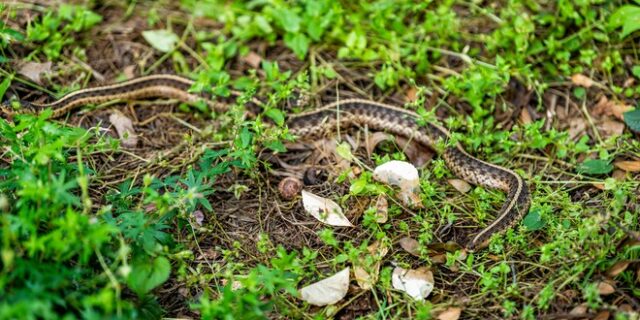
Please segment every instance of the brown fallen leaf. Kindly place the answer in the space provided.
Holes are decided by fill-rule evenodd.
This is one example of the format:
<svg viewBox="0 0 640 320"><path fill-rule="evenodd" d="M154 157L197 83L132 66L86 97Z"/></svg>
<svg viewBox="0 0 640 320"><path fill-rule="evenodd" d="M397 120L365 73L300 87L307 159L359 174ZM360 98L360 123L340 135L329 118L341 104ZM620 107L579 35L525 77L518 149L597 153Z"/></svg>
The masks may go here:
<svg viewBox="0 0 640 320"><path fill-rule="evenodd" d="M34 62L26 62L19 67L18 73L26 77L32 81L39 84L41 83L41 78L40 78L42 74L50 72L52 64L51 62L40 63Z"/></svg>
<svg viewBox="0 0 640 320"><path fill-rule="evenodd" d="M604 296L609 295L615 292L615 287L610 283L606 281L601 281L597 283L597 287L599 295Z"/></svg>
<svg viewBox="0 0 640 320"><path fill-rule="evenodd" d="M417 97L417 89L414 87L410 87L406 92L405 97L406 95L406 101L410 103L416 101Z"/></svg>
<svg viewBox="0 0 640 320"><path fill-rule="evenodd" d="M401 136L396 137L396 142L398 146L405 154L411 163L418 167L422 167L432 159L435 153L430 149L415 141L416 140L407 139Z"/></svg>
<svg viewBox="0 0 640 320"><path fill-rule="evenodd" d="M613 265L607 270L606 274L610 277L614 277L626 270L630 263L630 261L619 261Z"/></svg>
<svg viewBox="0 0 640 320"><path fill-rule="evenodd" d="M574 74L571 78L571 82L577 86L581 86L587 88L591 87L594 83L594 81L590 78L584 75L580 74Z"/></svg>
<svg viewBox="0 0 640 320"><path fill-rule="evenodd" d="M592 319L595 320L608 320L610 316L610 312L606 310L604 310L600 312Z"/></svg>
<svg viewBox="0 0 640 320"><path fill-rule="evenodd" d="M619 120L624 120L624 113L633 109L633 107L624 104L619 102L614 101L610 101L606 96L602 96L598 102L593 109L592 112L593 115L598 117L604 115L609 116L613 116Z"/></svg>
<svg viewBox="0 0 640 320"><path fill-rule="evenodd" d="M462 309L458 307L451 307L446 310L440 313L437 317L438 320L456 320L460 318L461 313Z"/></svg>
<svg viewBox="0 0 640 320"><path fill-rule="evenodd" d="M615 169L612 174L612 176L615 180L620 181L624 181L626 178L627 173L624 171L619 169Z"/></svg>
<svg viewBox="0 0 640 320"><path fill-rule="evenodd" d="M256 53L252 51L250 51L246 56L241 59L248 64L253 68L257 68L259 67L262 60L262 57Z"/></svg>
<svg viewBox="0 0 640 320"><path fill-rule="evenodd" d="M463 180L457 179L449 179L448 182L458 191L463 194L464 194L470 191L472 187L470 184Z"/></svg>
<svg viewBox="0 0 640 320"><path fill-rule="evenodd" d="M571 315L582 315L587 313L588 309L586 302L573 308L569 313Z"/></svg>
<svg viewBox="0 0 640 320"><path fill-rule="evenodd" d="M587 124L584 118L580 117L576 117L569 119L569 136L571 139L575 139L576 137L581 136L584 132L587 126Z"/></svg>
<svg viewBox="0 0 640 320"><path fill-rule="evenodd" d="M404 237L399 240L399 242L400 246L407 252L413 255L418 257L420 256L419 251L419 242L416 240L412 238L408 237Z"/></svg>
<svg viewBox="0 0 640 320"><path fill-rule="evenodd" d="M132 120L121 113L116 111L110 115L109 120L113 126L114 126L123 146L126 147L135 147L138 141L138 139L133 126Z"/></svg>
<svg viewBox="0 0 640 320"><path fill-rule="evenodd" d="M533 122L530 114L526 107L524 108L522 108L522 110L520 114L520 120L524 125L529 124Z"/></svg>
<svg viewBox="0 0 640 320"><path fill-rule="evenodd" d="M614 161L614 166L618 168L627 172L640 172L640 161L616 161L615 163Z"/></svg>
<svg viewBox="0 0 640 320"><path fill-rule="evenodd" d="M598 124L597 127L604 137L606 138L614 136L618 136L622 134L624 131L625 125L619 121L607 119Z"/></svg>
<svg viewBox="0 0 640 320"><path fill-rule="evenodd" d="M430 259L433 264L444 264L446 261L446 255L444 254L436 254L438 255L431 256Z"/></svg>

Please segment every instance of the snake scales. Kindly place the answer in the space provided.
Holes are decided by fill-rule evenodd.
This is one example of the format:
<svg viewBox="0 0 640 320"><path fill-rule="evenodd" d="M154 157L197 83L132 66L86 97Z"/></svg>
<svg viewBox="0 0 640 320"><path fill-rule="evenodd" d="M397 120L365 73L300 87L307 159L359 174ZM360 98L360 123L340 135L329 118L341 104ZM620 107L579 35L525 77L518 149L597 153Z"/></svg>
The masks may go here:
<svg viewBox="0 0 640 320"><path fill-rule="evenodd" d="M337 127L344 127L352 125L366 125L373 130L382 130L409 138L437 150L436 143L441 139L447 141L451 134L444 128L434 123L419 124L417 115L411 111L393 106L371 101L358 99L349 99L332 103L315 110L290 117L286 122L291 133L300 137L320 136ZM513 171L478 159L468 154L458 143L440 150L447 166L459 177L469 182L489 188L500 189L507 193L506 201L498 212L496 219L474 236L464 245L469 249L475 249L495 233L503 231L517 224L528 210L530 203L530 194L527 186L521 177ZM186 102L193 102L204 99L200 95L188 92L194 81L179 76L162 74L141 77L115 84L74 91L51 103L43 104L24 102L22 109L16 110L7 103L0 105L0 111L6 116L18 113L35 113L44 108L52 108L52 117L59 117L82 105L103 103L114 100L130 100L157 97L177 99ZM213 108L219 109L220 105L208 101Z"/></svg>

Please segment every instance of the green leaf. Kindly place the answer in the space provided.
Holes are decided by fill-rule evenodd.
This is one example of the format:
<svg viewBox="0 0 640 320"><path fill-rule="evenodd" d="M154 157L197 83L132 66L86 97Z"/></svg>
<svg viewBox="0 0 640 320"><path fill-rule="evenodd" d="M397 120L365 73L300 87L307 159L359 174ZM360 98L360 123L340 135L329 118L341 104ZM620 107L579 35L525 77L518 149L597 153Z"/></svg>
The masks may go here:
<svg viewBox="0 0 640 320"><path fill-rule="evenodd" d="M264 143L264 146L276 152L286 152L287 150L283 143L279 140L275 140L273 141L272 141Z"/></svg>
<svg viewBox="0 0 640 320"><path fill-rule="evenodd" d="M523 224L529 231L533 231L541 229L545 225L545 221L541 218L540 210L536 208L532 210L527 214L523 220Z"/></svg>
<svg viewBox="0 0 640 320"><path fill-rule="evenodd" d="M151 30L142 32L144 39L154 48L159 51L164 52L168 52L174 49L176 44L179 40L178 36L174 33L168 30Z"/></svg>
<svg viewBox="0 0 640 320"><path fill-rule="evenodd" d="M303 59L306 55L308 51L309 44L309 40L304 34L300 33L293 34L289 34L285 35L284 40L285 44L294 52L299 59Z"/></svg>
<svg viewBox="0 0 640 320"><path fill-rule="evenodd" d="M274 12L275 15L284 30L290 33L295 33L299 32L301 20L297 13L292 10L288 9L281 9Z"/></svg>
<svg viewBox="0 0 640 320"><path fill-rule="evenodd" d="M8 77L5 77L1 83L0 84L0 102L1 102L3 98L6 91L10 85L13 77L12 75Z"/></svg>
<svg viewBox="0 0 640 320"><path fill-rule="evenodd" d="M341 157L351 162L353 160L353 156L351 152L351 148L349 144L345 142L343 142L336 147L336 153Z"/></svg>
<svg viewBox="0 0 640 320"><path fill-rule="evenodd" d="M579 173L594 174L607 174L613 170L613 166L610 161L598 159L588 159L579 165L577 169Z"/></svg>
<svg viewBox="0 0 640 320"><path fill-rule="evenodd" d="M285 120L283 112L279 109L273 108L269 108L265 113L265 115L272 119L278 126L283 126Z"/></svg>
<svg viewBox="0 0 640 320"><path fill-rule="evenodd" d="M630 129L636 132L640 132L640 109L636 109L636 110L629 111L624 113L623 114L624 121Z"/></svg>
<svg viewBox="0 0 640 320"><path fill-rule="evenodd" d="M632 67L632 73L636 78L640 78L640 65L636 65Z"/></svg>
<svg viewBox="0 0 640 320"><path fill-rule="evenodd" d="M144 295L165 282L169 277L171 269L170 261L164 257L157 257L151 262L141 259L132 265L131 273L128 275L127 282L130 288L140 296Z"/></svg>
<svg viewBox="0 0 640 320"><path fill-rule="evenodd" d="M636 6L629 5L625 5L616 10L609 18L609 27L614 28L623 27L621 38L623 38L636 31L640 29L640 7Z"/></svg>

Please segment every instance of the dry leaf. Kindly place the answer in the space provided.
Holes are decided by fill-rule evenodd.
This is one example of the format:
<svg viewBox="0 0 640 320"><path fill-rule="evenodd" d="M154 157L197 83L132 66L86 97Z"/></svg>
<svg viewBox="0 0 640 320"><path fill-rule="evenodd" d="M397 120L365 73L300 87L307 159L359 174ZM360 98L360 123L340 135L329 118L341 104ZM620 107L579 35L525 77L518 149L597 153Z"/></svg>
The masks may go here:
<svg viewBox="0 0 640 320"><path fill-rule="evenodd" d="M390 140L394 137L393 136L384 132L381 132L377 131L379 132L370 133L367 137L365 143L365 151L366 149L368 155L371 156L371 155L378 144L384 141Z"/></svg>
<svg viewBox="0 0 640 320"><path fill-rule="evenodd" d="M380 194L377 198L375 205L376 209L376 214L375 219L377 223L386 223L388 220L388 202L385 195L384 194Z"/></svg>
<svg viewBox="0 0 640 320"><path fill-rule="evenodd" d="M376 262L368 268L364 267L366 256L359 257L359 264L354 267L354 276L359 286L364 290L370 290L375 284L378 280L380 267L381 267L382 259L388 252L388 246L383 245L379 242L375 242L367 248L370 256L374 258Z"/></svg>
<svg viewBox="0 0 640 320"><path fill-rule="evenodd" d="M192 212L192 216L193 216L196 223L201 227L204 220L204 215L202 211L200 210L196 210Z"/></svg>
<svg viewBox="0 0 640 320"><path fill-rule="evenodd" d="M127 117L123 114L117 111L110 114L109 120L113 126L114 126L123 146L126 147L135 147L138 141L131 119Z"/></svg>
<svg viewBox="0 0 640 320"><path fill-rule="evenodd" d="M464 194L471 190L471 188L472 188L470 184L463 180L457 179L449 179L448 182L459 192Z"/></svg>
<svg viewBox="0 0 640 320"><path fill-rule="evenodd" d="M630 261L619 261L609 268L606 273L609 277L614 277L625 271L628 266L630 263Z"/></svg>
<svg viewBox="0 0 640 320"><path fill-rule="evenodd" d="M433 273L429 270L425 268L421 268L413 270L407 270L396 266L392 274L392 284L394 288L405 292L417 300L422 300L429 296L434 287Z"/></svg>
<svg viewBox="0 0 640 320"><path fill-rule="evenodd" d="M26 77L32 81L39 84L42 82L40 77L42 74L50 72L52 64L51 62L40 63L34 62L26 62L19 67L18 73Z"/></svg>
<svg viewBox="0 0 640 320"><path fill-rule="evenodd" d="M618 169L614 169L612 175L613 178L618 181L624 181L626 178L627 173L625 171Z"/></svg>
<svg viewBox="0 0 640 320"><path fill-rule="evenodd" d="M302 202L306 212L310 214L318 220L326 224L334 226L347 226L351 227L353 226L349 220L344 215L342 209L338 204L331 200L316 195L302 189Z"/></svg>
<svg viewBox="0 0 640 320"><path fill-rule="evenodd" d="M410 103L416 101L417 97L417 89L414 87L410 87L406 92L406 101Z"/></svg>
<svg viewBox="0 0 640 320"><path fill-rule="evenodd" d="M135 77L135 73L136 65L130 65L123 68L123 74L126 79L131 79Z"/></svg>
<svg viewBox="0 0 640 320"><path fill-rule="evenodd" d="M594 81L588 77L581 74L576 74L571 77L571 79L572 83L578 86L581 86L587 88L591 87L594 83Z"/></svg>
<svg viewBox="0 0 640 320"><path fill-rule="evenodd" d="M430 259L433 264L442 264L446 262L446 255L444 254L436 254L438 255L431 256Z"/></svg>
<svg viewBox="0 0 640 320"><path fill-rule="evenodd" d="M573 308L569 313L571 315L582 315L587 313L588 309L587 304L583 303Z"/></svg>
<svg viewBox="0 0 640 320"><path fill-rule="evenodd" d="M350 279L349 280L350 270L348 267L330 277L317 282L300 289L299 292L302 300L314 305L319 306L331 305L343 299L347 295Z"/></svg>
<svg viewBox="0 0 640 320"><path fill-rule="evenodd" d="M396 143L398 146L404 153L413 165L417 167L423 167L426 163L430 162L434 155L433 151L413 139L408 139L401 136L396 136Z"/></svg>
<svg viewBox="0 0 640 320"><path fill-rule="evenodd" d="M527 107L523 108L520 114L520 119L523 124L529 124L533 122L530 114L527 108L525 108Z"/></svg>
<svg viewBox="0 0 640 320"><path fill-rule="evenodd" d="M613 285L606 281L601 281L597 283L598 293L602 296L610 295L611 294L615 292L615 289Z"/></svg>
<svg viewBox="0 0 640 320"><path fill-rule="evenodd" d="M420 256L419 251L419 242L416 240L412 238L408 237L404 237L399 240L399 242L400 246L407 252L413 255L418 257Z"/></svg>
<svg viewBox="0 0 640 320"><path fill-rule="evenodd" d="M610 316L610 312L606 310L604 310L600 312L592 319L595 320L608 320Z"/></svg>
<svg viewBox="0 0 640 320"><path fill-rule="evenodd" d="M437 320L456 320L460 317L462 309L458 307L451 307L446 310L442 312L437 316Z"/></svg>
<svg viewBox="0 0 640 320"><path fill-rule="evenodd" d="M569 120L569 136L572 140L573 139L583 134L587 126L585 119L581 117L574 117Z"/></svg>
<svg viewBox="0 0 640 320"><path fill-rule="evenodd" d="M253 68L259 68L262 60L262 57L256 53L252 51L250 51L246 56L241 59L248 64Z"/></svg>
<svg viewBox="0 0 640 320"><path fill-rule="evenodd" d="M407 162L393 160L374 168L373 178L377 181L390 185L396 186L400 188L399 196L401 201L406 205L412 207L421 207L422 203L417 193L416 193L419 189L419 179L417 169L411 164Z"/></svg>
<svg viewBox="0 0 640 320"><path fill-rule="evenodd" d="M598 102L592 110L592 114L595 116L600 116L604 115L609 116L613 116L620 120L624 120L624 113L633 109L633 107L614 101L610 101L606 96L602 96Z"/></svg>
<svg viewBox="0 0 640 320"><path fill-rule="evenodd" d="M640 161L616 161L615 163L614 161L614 166L627 172L640 172Z"/></svg>
<svg viewBox="0 0 640 320"><path fill-rule="evenodd" d="M607 119L603 121L597 126L599 130L605 138L613 136L618 136L622 134L624 130L625 126L624 124L618 121L614 120Z"/></svg>

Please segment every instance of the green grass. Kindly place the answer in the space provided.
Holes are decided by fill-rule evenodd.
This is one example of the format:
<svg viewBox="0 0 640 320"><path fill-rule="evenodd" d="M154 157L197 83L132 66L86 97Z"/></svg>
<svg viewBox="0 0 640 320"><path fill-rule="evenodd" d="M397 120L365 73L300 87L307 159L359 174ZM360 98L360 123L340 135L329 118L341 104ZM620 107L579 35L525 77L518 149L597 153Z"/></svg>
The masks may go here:
<svg viewBox="0 0 640 320"><path fill-rule="evenodd" d="M120 146L119 140L100 128L108 126L105 106L76 112L62 119L49 119L50 112L0 119L0 259L0 319L203 317L217 319L360 317L366 319L430 318L453 306L462 308L462 318L560 318L584 303L590 316L609 312L614 319L634 319L640 306L638 220L640 210L638 172L624 172L615 165L620 161L640 161L640 108L640 63L637 50L640 3L593 0L547 2L527 1L478 2L474 1L269 1L237 2L181 0L177 5L167 1L113 1L103 4L47 6L20 2L0 5L0 96L3 100L15 95L35 100L45 88L59 94L98 83L96 73L109 80L125 78L131 65L136 75L171 72L195 78L195 88L226 102L232 89L244 92L227 113L215 114L201 104L162 106L139 103L136 128L146 139L134 151ZM302 94L316 103L354 95L398 104L410 92L417 92L416 102L406 104L428 119L438 119L472 155L518 171L531 187L533 206L519 227L492 238L488 248L470 254L439 242L458 239L489 224L505 197L502 193L477 187L463 195L446 182L454 177L438 156L421 169L420 198L425 209L409 210L393 201L394 190L373 181L369 168L392 159L407 159L395 143L383 143L370 159L363 150L352 150L360 175L336 172L337 179L312 189L342 204L356 229L330 228L310 223L298 200L281 200L276 187L283 169L262 157L269 152L291 158L284 145L294 139L284 125L287 115L307 109L290 98ZM354 281L347 297L334 306L313 307L297 299L297 289L357 263L370 268L381 261L380 277L371 291L357 289ZM391 272L396 265L408 268L429 267L435 275L435 290L425 301L416 301L391 287ZM52 62L53 67L38 84L20 74L21 62ZM632 107L620 117L594 112L603 95L613 103ZM381 194L389 194L389 222L377 223L373 201ZM245 117L249 99L255 95L267 103L254 117ZM405 236L418 240L417 256L405 252L397 242ZM392 248L385 257L373 257L366 248L376 241ZM588 76L595 84L585 88L570 81L574 74ZM607 280L616 290L606 295L600 283ZM609 134L605 126L623 126L622 133ZM246 61L251 54L262 58L255 67ZM624 271L612 274L611 267L625 265ZM533 120L522 122L524 112Z"/></svg>

